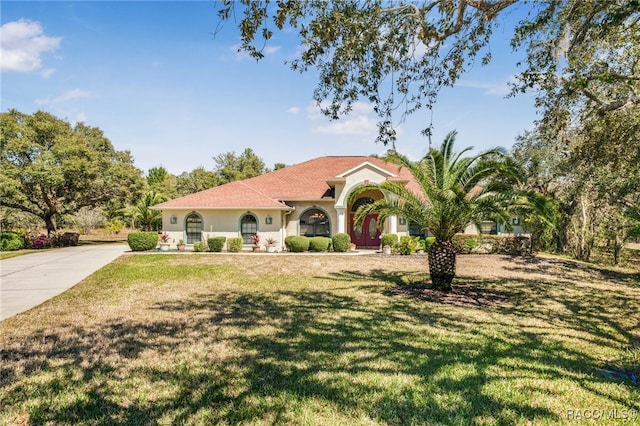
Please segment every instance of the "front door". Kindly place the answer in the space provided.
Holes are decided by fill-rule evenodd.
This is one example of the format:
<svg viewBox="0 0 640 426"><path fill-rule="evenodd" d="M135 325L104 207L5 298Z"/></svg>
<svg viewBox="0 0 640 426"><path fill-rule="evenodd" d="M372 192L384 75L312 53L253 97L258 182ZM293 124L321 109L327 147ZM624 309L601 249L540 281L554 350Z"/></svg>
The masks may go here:
<svg viewBox="0 0 640 426"><path fill-rule="evenodd" d="M380 247L380 231L377 227L378 213L373 213L366 216L361 226L356 228L354 226L354 215L351 216L351 225L350 230L351 242L355 244L359 247Z"/></svg>

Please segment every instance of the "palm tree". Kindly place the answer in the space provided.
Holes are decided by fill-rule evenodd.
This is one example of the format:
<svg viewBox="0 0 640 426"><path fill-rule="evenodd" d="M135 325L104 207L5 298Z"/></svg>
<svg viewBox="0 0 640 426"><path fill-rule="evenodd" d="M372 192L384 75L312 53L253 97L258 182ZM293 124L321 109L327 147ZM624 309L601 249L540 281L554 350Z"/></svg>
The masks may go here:
<svg viewBox="0 0 640 426"><path fill-rule="evenodd" d="M155 224L162 219L162 212L158 210L154 210L149 207L160 203L166 201L167 198L163 195L154 191L150 191L145 193L141 200L134 207L133 212L132 210L134 220L142 227L144 231L151 231Z"/></svg>
<svg viewBox="0 0 640 426"><path fill-rule="evenodd" d="M384 198L373 203L361 206L356 212L355 223L359 226L369 213L379 213L378 226L382 227L389 216L401 216L416 223L431 233L436 240L429 250L428 256L430 276L434 288L449 291L455 274L456 266L456 251L452 242L453 236L463 231L472 222L480 230L480 221L489 219L496 220L510 226L510 217L507 208L514 198L510 183L517 175L513 165L506 161L503 151L496 149L486 151L476 156L464 157L472 148L467 148L459 153L454 153L453 146L457 132L448 133L439 149L433 149L420 161L416 163L397 153L390 154L390 160L409 170L420 187L420 192L415 192L398 182L388 181L379 184L373 183L361 186L351 196L352 200L367 190L378 189L384 194ZM510 176L510 179L489 179L500 175Z"/></svg>

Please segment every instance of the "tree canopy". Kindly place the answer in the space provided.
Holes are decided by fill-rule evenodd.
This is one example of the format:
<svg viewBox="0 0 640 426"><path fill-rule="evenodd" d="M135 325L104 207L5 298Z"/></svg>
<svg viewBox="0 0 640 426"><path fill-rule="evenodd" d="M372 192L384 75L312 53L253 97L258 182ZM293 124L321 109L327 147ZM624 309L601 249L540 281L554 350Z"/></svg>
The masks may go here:
<svg viewBox="0 0 640 426"><path fill-rule="evenodd" d="M56 231L55 220L56 215L73 214L83 207L94 207L115 199L120 200L124 204L137 198L143 187L141 172L133 166L133 159L128 151L116 151L100 129L80 123L73 125L48 113L39 111L31 115L11 110L0 115L0 205L37 216L45 222L48 232Z"/></svg>
<svg viewBox="0 0 640 426"><path fill-rule="evenodd" d="M289 63L292 69L302 71L315 67L320 73L314 97L325 114L335 119L350 111L354 102L361 99L372 103L379 118L379 141L386 143L395 141L394 112L399 110L400 120L419 109L433 106L442 87L454 85L462 74L478 59L484 64L491 62L491 51L488 47L493 32L505 22L504 15L517 8L525 9L526 15L516 27L512 40L512 47L525 49L526 55L512 93L531 90L537 93L537 102L546 120L562 126L571 115L571 106L587 103L589 112L605 114L621 108L636 108L640 102L639 88L640 0L559 0L540 2L528 2L512 0L485 0L367 1L343 0L313 2L302 0L272 2L247 0L236 1L222 1L218 13L220 24L235 18L241 37L241 48L257 59L264 57L262 51L276 31L297 31L301 47L299 55Z"/></svg>

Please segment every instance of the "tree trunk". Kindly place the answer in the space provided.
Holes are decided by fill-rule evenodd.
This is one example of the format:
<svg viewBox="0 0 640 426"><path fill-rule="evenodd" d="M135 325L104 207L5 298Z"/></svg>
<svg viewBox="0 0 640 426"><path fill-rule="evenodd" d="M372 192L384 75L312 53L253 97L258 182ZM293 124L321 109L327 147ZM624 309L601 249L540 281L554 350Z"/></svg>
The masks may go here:
<svg viewBox="0 0 640 426"><path fill-rule="evenodd" d="M42 218L45 222L47 230L47 236L50 237L51 233L55 233L56 231L56 227L54 222L53 219L54 214L52 213L45 213L42 217Z"/></svg>
<svg viewBox="0 0 640 426"><path fill-rule="evenodd" d="M429 269L432 282L434 288L443 291L450 291L452 281L455 276L456 264L456 253L455 248L451 241L436 241L431 247L428 254Z"/></svg>

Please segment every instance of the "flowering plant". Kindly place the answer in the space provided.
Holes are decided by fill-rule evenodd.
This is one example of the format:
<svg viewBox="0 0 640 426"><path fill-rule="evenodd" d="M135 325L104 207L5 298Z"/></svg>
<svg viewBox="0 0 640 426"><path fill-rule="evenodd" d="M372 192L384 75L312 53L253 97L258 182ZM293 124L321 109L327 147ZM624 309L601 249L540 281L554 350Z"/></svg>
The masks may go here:
<svg viewBox="0 0 640 426"><path fill-rule="evenodd" d="M165 243L169 242L170 236L165 232L160 235L160 241L164 243Z"/></svg>
<svg viewBox="0 0 640 426"><path fill-rule="evenodd" d="M252 237L252 240L254 245L258 245L260 242L260 238L258 234L254 234Z"/></svg>

